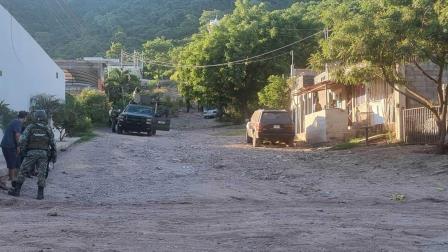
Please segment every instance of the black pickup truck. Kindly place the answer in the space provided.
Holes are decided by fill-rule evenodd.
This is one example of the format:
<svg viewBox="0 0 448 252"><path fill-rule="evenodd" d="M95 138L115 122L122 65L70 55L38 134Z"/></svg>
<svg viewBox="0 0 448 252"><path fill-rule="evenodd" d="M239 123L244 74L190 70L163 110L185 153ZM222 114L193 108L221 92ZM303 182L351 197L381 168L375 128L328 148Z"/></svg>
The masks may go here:
<svg viewBox="0 0 448 252"><path fill-rule="evenodd" d="M152 107L148 106L133 104L129 104L118 117L117 123L115 127L118 134L123 134L123 132L145 132L149 136L156 135L157 130L166 131L170 131L170 120L157 117Z"/></svg>

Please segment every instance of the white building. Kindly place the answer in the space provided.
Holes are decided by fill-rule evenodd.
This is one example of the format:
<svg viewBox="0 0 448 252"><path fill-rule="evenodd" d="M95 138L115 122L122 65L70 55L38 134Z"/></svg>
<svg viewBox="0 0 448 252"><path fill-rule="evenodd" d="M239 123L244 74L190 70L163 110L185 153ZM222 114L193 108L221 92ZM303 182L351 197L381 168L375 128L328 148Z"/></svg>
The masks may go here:
<svg viewBox="0 0 448 252"><path fill-rule="evenodd" d="M0 101L2 100L9 104L10 109L17 110L28 110L30 106L30 97L41 94L53 95L62 100L65 100L65 84L64 73L31 36L15 19L9 12L0 5L0 45Z"/></svg>

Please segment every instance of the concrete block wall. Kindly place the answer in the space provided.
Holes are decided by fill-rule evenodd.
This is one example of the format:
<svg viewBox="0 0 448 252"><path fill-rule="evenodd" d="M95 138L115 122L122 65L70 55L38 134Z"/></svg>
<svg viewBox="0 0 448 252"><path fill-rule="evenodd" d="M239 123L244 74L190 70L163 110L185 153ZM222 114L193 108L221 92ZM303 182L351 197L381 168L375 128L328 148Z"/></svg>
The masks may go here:
<svg viewBox="0 0 448 252"><path fill-rule="evenodd" d="M437 94L437 87L434 82L424 75L416 66L412 64L407 64L404 70L406 79L410 84L413 87L426 97L432 100L436 105L438 101ZM438 66L432 63L428 62L429 63L421 63L420 66L430 75L436 79L438 75ZM409 101L407 107L409 108L418 107L422 106L413 101ZM448 71L445 71L444 78L444 82L448 84Z"/></svg>
<svg viewBox="0 0 448 252"><path fill-rule="evenodd" d="M331 76L330 76L329 72L323 72L319 74L320 75L315 76L314 81L314 83L320 83L326 81L331 80Z"/></svg>
<svg viewBox="0 0 448 252"><path fill-rule="evenodd" d="M328 142L339 141L343 141L347 135L348 133L348 115L346 111L341 109L327 109L326 111L327 123L326 133Z"/></svg>

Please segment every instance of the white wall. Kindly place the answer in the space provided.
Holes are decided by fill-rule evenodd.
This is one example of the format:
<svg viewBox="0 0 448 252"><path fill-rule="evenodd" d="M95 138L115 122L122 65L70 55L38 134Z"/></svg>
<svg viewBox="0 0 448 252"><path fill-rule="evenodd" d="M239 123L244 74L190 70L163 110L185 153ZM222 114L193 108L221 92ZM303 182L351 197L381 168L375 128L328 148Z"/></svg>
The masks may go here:
<svg viewBox="0 0 448 252"><path fill-rule="evenodd" d="M29 110L30 98L35 95L43 93L53 95L60 99L65 99L65 84L64 73L19 23L0 5L0 70L3 74L0 77L0 100L5 100L6 103L10 104L10 108L17 111L22 110Z"/></svg>
<svg viewBox="0 0 448 252"><path fill-rule="evenodd" d="M317 112L309 114L305 116L305 138L307 143L312 144L324 143L328 141L327 136L327 129L326 110L322 110Z"/></svg>
<svg viewBox="0 0 448 252"><path fill-rule="evenodd" d="M305 140L307 143L314 144L337 141L341 141L345 139L348 133L348 116L347 111L336 108L331 109L325 109L305 116Z"/></svg>

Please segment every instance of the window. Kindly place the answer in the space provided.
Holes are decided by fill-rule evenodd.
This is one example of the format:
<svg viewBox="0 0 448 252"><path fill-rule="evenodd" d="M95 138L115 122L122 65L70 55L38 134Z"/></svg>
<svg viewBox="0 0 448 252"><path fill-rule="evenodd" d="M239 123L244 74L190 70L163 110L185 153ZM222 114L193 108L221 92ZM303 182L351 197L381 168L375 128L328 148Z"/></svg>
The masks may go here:
<svg viewBox="0 0 448 252"><path fill-rule="evenodd" d="M59 77L59 73L57 71L56 73L56 79L60 78Z"/></svg>
<svg viewBox="0 0 448 252"><path fill-rule="evenodd" d="M126 109L125 111L129 113L142 114L153 115L153 109L150 107L134 105L129 105Z"/></svg>
<svg viewBox="0 0 448 252"><path fill-rule="evenodd" d="M274 123L283 124L292 124L291 119L288 113L286 112L266 112L264 113L263 114L261 120L263 124L276 124Z"/></svg>

